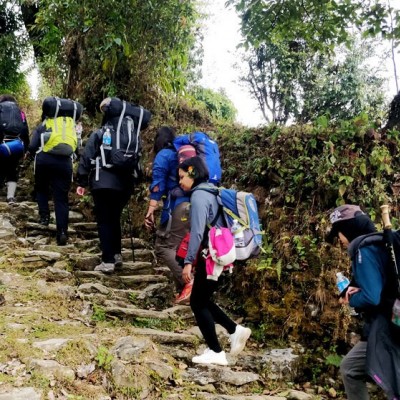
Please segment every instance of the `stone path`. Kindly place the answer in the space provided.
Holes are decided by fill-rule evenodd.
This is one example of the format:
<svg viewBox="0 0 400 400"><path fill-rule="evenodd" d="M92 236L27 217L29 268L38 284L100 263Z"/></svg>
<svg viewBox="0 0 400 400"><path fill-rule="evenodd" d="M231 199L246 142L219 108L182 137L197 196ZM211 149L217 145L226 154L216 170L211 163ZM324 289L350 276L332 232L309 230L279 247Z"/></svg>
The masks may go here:
<svg viewBox="0 0 400 400"><path fill-rule="evenodd" d="M132 261L131 239L123 239L123 267L110 276L92 270L100 259L95 223L85 221L82 214L75 210L71 212L70 239L68 246L58 247L55 242L55 226L43 227L37 224L37 205L20 197L19 203L12 207L0 199L0 288L1 333L0 352L0 400L57 400L158 399L186 399L235 400L239 399L258 400L309 399L338 398L335 392L320 388L295 388L292 382L296 374L296 357L290 349L258 352L256 343L251 341L245 351L237 357L228 357L229 367L207 367L191 364L194 353L204 351L204 345L189 307L172 305L173 294L167 268L157 264L152 247L140 239L133 239L135 261ZM229 348L228 338L223 329L218 329L224 347Z"/></svg>

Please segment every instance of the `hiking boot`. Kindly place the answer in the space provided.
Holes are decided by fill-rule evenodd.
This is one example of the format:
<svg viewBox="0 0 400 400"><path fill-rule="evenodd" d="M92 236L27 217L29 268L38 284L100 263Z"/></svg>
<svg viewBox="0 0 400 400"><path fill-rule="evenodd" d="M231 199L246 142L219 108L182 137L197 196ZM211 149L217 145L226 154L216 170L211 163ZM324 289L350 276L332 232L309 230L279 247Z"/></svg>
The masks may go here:
<svg viewBox="0 0 400 400"><path fill-rule="evenodd" d="M40 216L39 223L40 224L46 226L48 226L50 222L50 217L48 216Z"/></svg>
<svg viewBox="0 0 400 400"><path fill-rule="evenodd" d="M94 268L94 271L97 271L102 272L106 274L109 274L114 272L115 267L114 263L108 263L102 262Z"/></svg>
<svg viewBox="0 0 400 400"><path fill-rule="evenodd" d="M7 198L7 200L6 200L9 205L12 205L17 203L15 198L13 197L9 197L11 198Z"/></svg>
<svg viewBox="0 0 400 400"><path fill-rule="evenodd" d="M121 254L115 254L114 257L114 266L118 268L122 267L123 265L123 259Z"/></svg>
<svg viewBox="0 0 400 400"><path fill-rule="evenodd" d="M64 246L66 245L68 240L68 236L63 232L62 232L56 235L57 246Z"/></svg>
<svg viewBox="0 0 400 400"><path fill-rule="evenodd" d="M240 325L237 325L234 333L230 335L231 348L230 353L232 355L237 355L244 349L245 345L251 334L251 330Z"/></svg>
<svg viewBox="0 0 400 400"><path fill-rule="evenodd" d="M192 360L193 363L204 364L213 364L226 366L228 363L225 352L223 351L217 353L209 349L206 349L203 354L193 357Z"/></svg>
<svg viewBox="0 0 400 400"><path fill-rule="evenodd" d="M183 289L181 293L179 294L175 300L175 304L188 305L190 304L190 298L192 290L193 285L193 281L190 281L192 282L186 284Z"/></svg>

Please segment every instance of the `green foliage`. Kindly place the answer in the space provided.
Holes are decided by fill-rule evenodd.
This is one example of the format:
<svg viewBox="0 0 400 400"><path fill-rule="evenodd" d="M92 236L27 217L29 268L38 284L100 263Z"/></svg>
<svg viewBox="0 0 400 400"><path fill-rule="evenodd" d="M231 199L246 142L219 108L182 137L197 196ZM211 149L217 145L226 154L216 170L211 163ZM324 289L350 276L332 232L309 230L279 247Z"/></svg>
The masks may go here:
<svg viewBox="0 0 400 400"><path fill-rule="evenodd" d="M191 61L189 52L194 43L195 23L198 17L193 1L170 0L166 1L157 0L145 2L135 1L129 3L108 1L98 2L91 0L84 2L73 0L41 0L31 32L31 37L36 40L35 45L46 76L53 77L64 82L63 92L70 97L79 97L92 112L105 95L117 95L137 102L152 95L158 97L160 92L179 94L185 89L187 72Z"/></svg>
<svg viewBox="0 0 400 400"><path fill-rule="evenodd" d="M106 347L102 346L101 345L98 349L97 356L96 354L95 359L97 362L99 367L105 370L105 371L109 371L111 368L111 364L113 360L113 356L109 353L109 351Z"/></svg>
<svg viewBox="0 0 400 400"><path fill-rule="evenodd" d="M0 93L8 92L17 93L23 88L25 81L24 75L20 70L22 61L27 49L27 38L23 31L18 10L18 2L14 1L10 1L0 0L0 47L1 51L0 56Z"/></svg>
<svg viewBox="0 0 400 400"><path fill-rule="evenodd" d="M209 114L215 119L224 121L229 122L234 122L237 112L236 108L232 102L222 90L220 92L216 92L212 90L201 87L196 87L192 90L192 94L196 101L200 102L204 104Z"/></svg>
<svg viewBox="0 0 400 400"><path fill-rule="evenodd" d="M106 319L106 314L104 308L95 304L93 304L93 309L92 320L98 322L105 321Z"/></svg>

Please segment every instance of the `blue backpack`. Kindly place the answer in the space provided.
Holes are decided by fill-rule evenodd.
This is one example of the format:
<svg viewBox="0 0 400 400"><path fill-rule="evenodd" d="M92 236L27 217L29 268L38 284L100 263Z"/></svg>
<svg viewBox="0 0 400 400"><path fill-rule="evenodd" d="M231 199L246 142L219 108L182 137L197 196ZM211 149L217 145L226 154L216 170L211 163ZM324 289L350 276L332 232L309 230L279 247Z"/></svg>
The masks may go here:
<svg viewBox="0 0 400 400"><path fill-rule="evenodd" d="M222 210L225 226L232 231L233 221L237 220L240 227L239 232L243 234L243 239L238 242L235 241L236 257L237 260L245 260L256 257L260 254L262 247L262 236L264 233L261 228L256 199L252 193L221 187L213 189L202 188L200 185L196 190L204 190L216 194L217 198ZM234 236L238 233L235 229ZM215 219L215 221L218 217L219 213Z"/></svg>
<svg viewBox="0 0 400 400"><path fill-rule="evenodd" d="M183 146L192 145L195 149L198 156L202 158L208 169L209 175L209 182L219 185L221 180L222 172L218 144L213 140L204 132L197 131L192 133L179 136L173 142L175 148L179 153L179 149Z"/></svg>

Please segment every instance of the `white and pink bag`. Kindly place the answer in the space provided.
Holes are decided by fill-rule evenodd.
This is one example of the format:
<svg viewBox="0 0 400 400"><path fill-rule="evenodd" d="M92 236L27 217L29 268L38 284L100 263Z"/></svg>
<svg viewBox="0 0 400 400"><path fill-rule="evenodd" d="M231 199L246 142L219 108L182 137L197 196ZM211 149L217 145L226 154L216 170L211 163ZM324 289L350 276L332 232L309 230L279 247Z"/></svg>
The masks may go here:
<svg viewBox="0 0 400 400"><path fill-rule="evenodd" d="M221 228L211 227L209 233L209 251L206 260L207 279L218 280L218 278L223 271L228 269L232 270L233 263L236 259L236 253L234 239L232 234L228 228Z"/></svg>

